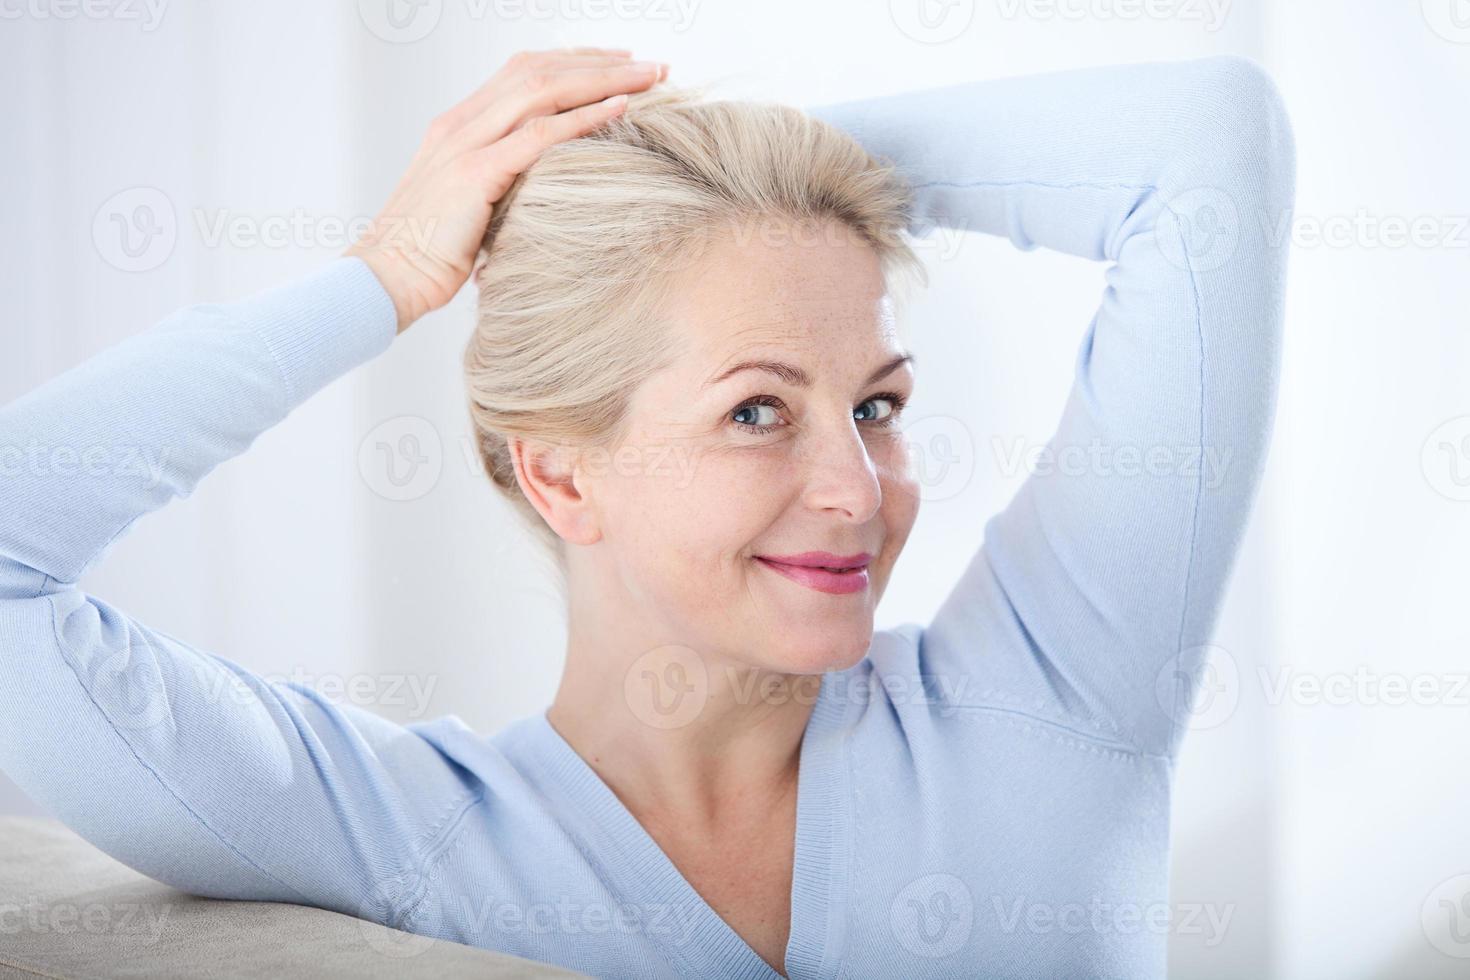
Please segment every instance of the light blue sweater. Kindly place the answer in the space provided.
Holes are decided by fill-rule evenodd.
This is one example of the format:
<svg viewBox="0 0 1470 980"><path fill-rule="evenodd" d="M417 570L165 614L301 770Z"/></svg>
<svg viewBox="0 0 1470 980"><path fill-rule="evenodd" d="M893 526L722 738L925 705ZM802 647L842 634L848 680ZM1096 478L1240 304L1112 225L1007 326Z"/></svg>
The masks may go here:
<svg viewBox="0 0 1470 980"><path fill-rule="evenodd" d="M1082 340L1073 387L1051 446L1057 453L987 525L984 542L931 621L878 632L859 665L827 674L802 744L791 929L786 964L791 978L1164 976L1171 774L1196 675L1260 476L1274 407L1286 250L1272 235L1293 200L1294 146L1281 101L1268 76L1246 59L1219 57L986 81L815 110L903 168L917 191L916 234L944 225L1109 262L1105 294ZM390 299L362 261L339 258L303 279L237 302L191 306L54 379L0 411L0 767L37 801L103 850L153 878L201 895L303 903L608 977L769 978L776 974L701 899L606 786L537 713L487 737L452 716L403 727L199 650L78 589L77 580L136 519L180 496L333 379L387 350L397 326Z"/></svg>

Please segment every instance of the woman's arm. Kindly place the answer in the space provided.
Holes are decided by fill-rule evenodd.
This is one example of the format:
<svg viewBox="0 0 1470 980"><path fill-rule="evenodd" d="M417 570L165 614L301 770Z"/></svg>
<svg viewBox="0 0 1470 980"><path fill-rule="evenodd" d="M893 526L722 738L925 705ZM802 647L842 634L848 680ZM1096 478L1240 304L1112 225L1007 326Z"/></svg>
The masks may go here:
<svg viewBox="0 0 1470 980"><path fill-rule="evenodd" d="M1043 247L1110 263L1103 298L1082 340L1073 386L1047 453L1008 507L987 524L985 542L924 633L924 672L944 674L974 699L1083 720L1097 735L1125 741L1143 752L1173 754L1198 674L1194 651L1208 642L1262 469L1274 410L1282 317L1286 243L1274 234L1287 218L1294 191L1294 144L1283 102L1269 77L1253 62L1235 56L1086 69L967 84L815 110L900 167L916 189L915 234L940 226L1006 236L1021 249Z"/></svg>
<svg viewBox="0 0 1470 980"><path fill-rule="evenodd" d="M79 578L137 518L191 492L200 480L333 379L389 347L398 322L391 299L361 259L343 257L301 280L234 303L192 306L97 355L0 410L0 443L7 458L0 521L0 765L30 796L103 850L154 878L203 895L308 903L366 916L377 876L390 880L411 870L434 812L468 793L429 744L364 711L334 706L307 689L267 681L140 622L76 586Z"/></svg>
<svg viewBox="0 0 1470 980"><path fill-rule="evenodd" d="M586 133L622 109L601 99L652 85L659 68L632 69L624 53L580 49L518 55L471 97L438 118L369 237L313 275L237 302L191 306L61 375L0 410L0 767L28 794L100 848L155 879L206 896L307 903L389 923L418 896L406 893L438 834L481 790L418 734L357 708L335 706L306 687L266 680L139 621L77 586L82 573L143 515L191 493L200 480L332 380L387 349L396 333L452 297L470 273L493 202L546 145Z"/></svg>

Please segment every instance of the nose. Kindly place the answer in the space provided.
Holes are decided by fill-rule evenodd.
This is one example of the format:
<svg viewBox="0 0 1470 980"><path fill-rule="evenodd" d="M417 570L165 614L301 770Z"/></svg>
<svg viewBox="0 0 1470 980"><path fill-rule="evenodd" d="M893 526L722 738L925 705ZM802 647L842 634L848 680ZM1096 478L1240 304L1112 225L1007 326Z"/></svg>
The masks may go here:
<svg viewBox="0 0 1470 980"><path fill-rule="evenodd" d="M806 504L815 510L831 512L852 523L861 524L871 519L881 505L882 492L877 470L856 423L849 420L846 425L829 426L808 433L803 455Z"/></svg>

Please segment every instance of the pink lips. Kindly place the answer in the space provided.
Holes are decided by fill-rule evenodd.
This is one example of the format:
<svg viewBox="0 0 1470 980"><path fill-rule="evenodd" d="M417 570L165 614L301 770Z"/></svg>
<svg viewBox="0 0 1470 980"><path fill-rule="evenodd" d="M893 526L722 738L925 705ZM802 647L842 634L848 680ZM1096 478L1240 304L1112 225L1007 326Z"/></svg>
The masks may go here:
<svg viewBox="0 0 1470 980"><path fill-rule="evenodd" d="M760 562L783 576L820 592L839 595L855 593L866 589L869 583L867 565L872 556L867 553L843 556L814 551L794 555L772 556L756 556Z"/></svg>

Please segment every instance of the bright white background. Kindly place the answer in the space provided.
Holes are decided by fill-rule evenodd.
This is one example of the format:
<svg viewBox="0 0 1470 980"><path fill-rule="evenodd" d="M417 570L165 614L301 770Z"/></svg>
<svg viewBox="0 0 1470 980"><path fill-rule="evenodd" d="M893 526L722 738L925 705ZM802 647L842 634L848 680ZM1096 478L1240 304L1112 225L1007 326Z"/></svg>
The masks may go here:
<svg viewBox="0 0 1470 980"><path fill-rule="evenodd" d="M576 44L620 45L673 64L673 82L724 79L723 92L807 104L1041 70L1231 52L1260 59L1278 78L1295 125L1300 159L1281 397L1272 460L1217 638L1217 683L1228 710L1199 718L1181 760L1176 800L1171 977L1385 978L1470 976L1470 877L1470 739L1470 615L1470 439L1470 185L1464 178L1470 142L1470 2L1458 0L885 0L801 5L775 0L420 0L419 7L391 0L227 5L0 0L2 402L191 302L229 299L313 269L341 252L340 223L374 214L433 115L465 94L514 50ZM556 687L563 637L549 586L528 568L528 547L468 456L458 357L470 327L469 292L398 340L389 353L331 386L182 500L137 525L83 583L142 620L264 673L362 685L346 696L405 722L453 712L485 731L544 706ZM927 619L1024 473L1005 471L993 440L1044 443L1060 409L1076 347L1102 289L1102 267L975 237L927 250L933 288L909 306L909 336L922 361L916 415L963 419L966 476L927 502L880 612L880 626ZM376 445L416 431L438 476L397 501ZM162 233L129 257L114 220L150 217ZM1183 918L1201 905L1230 918L1223 937ZM34 809L0 777L0 813ZM1410 703L1391 703L1393 679L1420 685ZM284 229L285 243L251 239Z"/></svg>

